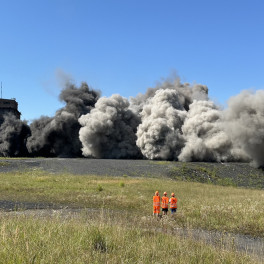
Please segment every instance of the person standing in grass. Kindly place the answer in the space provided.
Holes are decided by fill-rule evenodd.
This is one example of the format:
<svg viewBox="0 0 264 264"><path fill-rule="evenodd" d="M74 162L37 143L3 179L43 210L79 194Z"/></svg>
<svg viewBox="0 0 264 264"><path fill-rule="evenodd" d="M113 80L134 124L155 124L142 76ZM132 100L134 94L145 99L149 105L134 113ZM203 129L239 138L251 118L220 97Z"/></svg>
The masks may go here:
<svg viewBox="0 0 264 264"><path fill-rule="evenodd" d="M160 211L160 199L161 201L159 194L159 193L160 192L156 191L154 196L153 197L153 216L155 216L159 217Z"/></svg>
<svg viewBox="0 0 264 264"><path fill-rule="evenodd" d="M167 196L167 192L164 192L162 199L162 209L163 215L167 215L168 211L169 198Z"/></svg>
<svg viewBox="0 0 264 264"><path fill-rule="evenodd" d="M177 198L176 198L174 193L171 193L171 197L172 196L169 201L170 205L171 213L172 214L176 213L177 209Z"/></svg>

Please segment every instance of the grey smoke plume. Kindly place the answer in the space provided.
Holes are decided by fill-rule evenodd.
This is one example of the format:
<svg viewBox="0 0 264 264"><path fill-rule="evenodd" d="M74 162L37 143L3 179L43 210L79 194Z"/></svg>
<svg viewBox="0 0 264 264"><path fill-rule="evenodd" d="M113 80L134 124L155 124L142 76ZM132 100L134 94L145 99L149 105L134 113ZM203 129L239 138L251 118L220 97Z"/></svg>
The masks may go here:
<svg viewBox="0 0 264 264"><path fill-rule="evenodd" d="M83 146L82 150L84 156L88 157L103 158L137 158L141 157L140 152L135 143L136 139L136 130L139 123L139 119L129 108L129 101L119 95L113 95L109 98L104 97L99 99L95 105L95 108L89 113L80 117L79 121L82 126L80 130L80 139Z"/></svg>
<svg viewBox="0 0 264 264"><path fill-rule="evenodd" d="M9 157L21 156L25 156L28 154L25 146L26 138L30 135L30 131L29 127L26 123L26 122L20 120L15 116L11 114L8 114L4 116L4 120L2 124L0 124L0 156Z"/></svg>
<svg viewBox="0 0 264 264"><path fill-rule="evenodd" d="M253 165L257 167L264 166L264 90L259 90L254 93L248 91L244 91L229 100L227 109L224 113L225 121L225 129L230 136L232 141L235 146L244 150L247 155L251 158Z"/></svg>
<svg viewBox="0 0 264 264"><path fill-rule="evenodd" d="M214 161L218 162L225 161L243 160L246 158L244 152L238 149L234 149L231 140L225 131L223 131L224 124L223 123L222 113L212 101L199 101L195 100L191 105L184 123L182 130L186 143L181 153L178 157L180 161Z"/></svg>
<svg viewBox="0 0 264 264"><path fill-rule="evenodd" d="M199 84L194 84L193 86L188 83L184 83L184 84L181 83L179 78L178 77L174 79L169 79L169 78L162 83L158 83L156 87L154 88L148 88L147 92L144 94L139 94L135 97L131 97L130 100L130 108L135 112L139 114L142 110L144 106L147 102L149 100L154 96L157 90L165 90L167 89L176 90L178 94L178 99L185 110L187 111L189 110L189 106L192 102L194 99L201 100L208 100L208 90L207 86Z"/></svg>
<svg viewBox="0 0 264 264"><path fill-rule="evenodd" d="M27 139L27 148L30 154L34 156L49 156L51 151L51 146L50 142L48 138L48 133L45 132L45 130L49 130L49 125L51 122L53 118L45 116L43 116L38 119L35 120L30 124L30 128L32 132L31 136Z"/></svg>
<svg viewBox="0 0 264 264"><path fill-rule="evenodd" d="M149 88L145 94L141 94L129 100L118 95L113 95L108 98L104 97L99 99L100 94L90 89L86 83L82 83L79 88L68 82L69 76L64 76L65 86L60 95L60 100L65 102L65 106L57 111L54 117L42 117L32 122L30 126L12 116L5 116L4 121L0 125L0 156L53 156L76 157L82 156L100 158L139 158L190 161L252 161L255 167L264 166L264 90L254 93L246 91L230 99L227 109L223 111L208 99L208 89L205 85L181 83L179 79L167 80L153 88Z"/></svg>
<svg viewBox="0 0 264 264"><path fill-rule="evenodd" d="M184 141L182 136L181 127L186 116L186 111L184 108L184 98L175 89L161 89L156 91L154 97L152 97L144 107L141 113L142 123L139 125L137 133L137 141L136 143L145 157L149 159L167 159L171 160L176 159L181 149L184 145Z"/></svg>
<svg viewBox="0 0 264 264"><path fill-rule="evenodd" d="M81 156L81 143L79 139L79 134L80 124L78 123L78 119L81 115L89 113L94 106L100 94L90 89L86 83L81 84L80 89L68 82L66 88L61 91L60 100L66 103L65 107L57 111L54 117L41 117L40 119L33 121L30 127L32 135L27 139L27 147L30 154L34 156L57 156L72 157Z"/></svg>

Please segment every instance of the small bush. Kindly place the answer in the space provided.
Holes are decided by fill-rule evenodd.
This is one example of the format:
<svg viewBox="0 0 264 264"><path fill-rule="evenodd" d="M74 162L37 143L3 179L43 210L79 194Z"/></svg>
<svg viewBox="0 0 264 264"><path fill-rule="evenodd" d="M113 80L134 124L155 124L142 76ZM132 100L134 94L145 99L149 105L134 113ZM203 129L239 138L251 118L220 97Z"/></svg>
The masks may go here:
<svg viewBox="0 0 264 264"><path fill-rule="evenodd" d="M123 182L121 182L119 183L120 187L124 187L125 185L125 183Z"/></svg>
<svg viewBox="0 0 264 264"><path fill-rule="evenodd" d="M102 190L103 192L103 188L102 185L99 184L97 187L97 191L101 192Z"/></svg>

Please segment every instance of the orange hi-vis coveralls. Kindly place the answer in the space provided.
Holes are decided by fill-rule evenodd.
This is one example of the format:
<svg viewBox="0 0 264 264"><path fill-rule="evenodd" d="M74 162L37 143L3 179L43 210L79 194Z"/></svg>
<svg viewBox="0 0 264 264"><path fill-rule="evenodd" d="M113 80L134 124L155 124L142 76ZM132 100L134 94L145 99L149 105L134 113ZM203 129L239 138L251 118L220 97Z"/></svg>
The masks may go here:
<svg viewBox="0 0 264 264"><path fill-rule="evenodd" d="M168 208L169 198L167 196L163 196L162 199L162 207L163 209L167 209Z"/></svg>
<svg viewBox="0 0 264 264"><path fill-rule="evenodd" d="M153 213L155 214L159 214L160 212L160 196L155 195L154 197L153 195Z"/></svg>
<svg viewBox="0 0 264 264"><path fill-rule="evenodd" d="M173 197L171 197L170 200L170 208L172 209L176 209L177 207L177 198Z"/></svg>

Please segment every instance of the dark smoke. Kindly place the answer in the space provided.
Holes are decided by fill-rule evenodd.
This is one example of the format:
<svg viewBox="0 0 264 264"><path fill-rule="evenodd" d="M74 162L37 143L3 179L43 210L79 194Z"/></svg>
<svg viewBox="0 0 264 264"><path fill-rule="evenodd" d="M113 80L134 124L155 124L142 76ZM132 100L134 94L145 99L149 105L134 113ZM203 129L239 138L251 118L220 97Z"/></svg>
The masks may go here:
<svg viewBox="0 0 264 264"><path fill-rule="evenodd" d="M14 115L10 114L6 114L4 117L4 120L2 124L0 124L0 156L6 157L27 156L28 154L25 144L26 143L26 139L30 134L30 130L28 125L24 122L18 119Z"/></svg>
<svg viewBox="0 0 264 264"><path fill-rule="evenodd" d="M51 156L70 157L76 157L81 156L81 143L79 139L79 131L81 127L77 119L82 115L89 113L94 106L99 97L99 93L90 89L86 83L81 84L80 88L75 87L73 84L68 83L65 89L63 89L60 95L60 100L66 103L65 107L62 108L57 111L54 117L41 117L40 119L33 121L30 127L32 136L27 139L27 147L30 155L35 156L42 156L47 157Z"/></svg>

